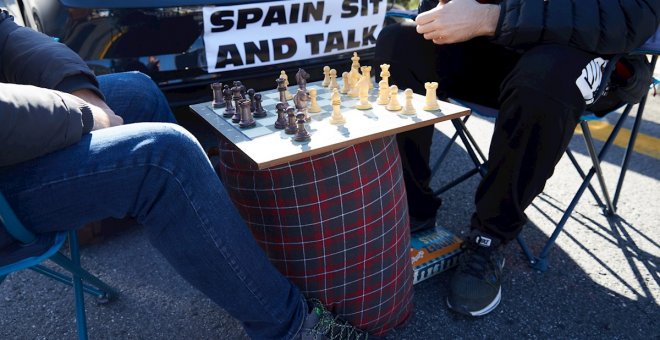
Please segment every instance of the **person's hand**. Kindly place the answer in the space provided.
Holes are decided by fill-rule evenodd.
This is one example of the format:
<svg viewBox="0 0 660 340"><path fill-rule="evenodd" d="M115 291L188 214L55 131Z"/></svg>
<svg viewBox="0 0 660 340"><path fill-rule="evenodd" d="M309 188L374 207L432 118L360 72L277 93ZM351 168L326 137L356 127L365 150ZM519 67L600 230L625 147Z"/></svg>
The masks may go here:
<svg viewBox="0 0 660 340"><path fill-rule="evenodd" d="M123 125L123 119L119 116L115 114L113 110L108 107L108 106L97 94L90 90L86 89L81 89L71 93L87 102L92 112L94 123L92 130L97 130L114 126Z"/></svg>
<svg viewBox="0 0 660 340"><path fill-rule="evenodd" d="M481 4L474 0L453 0L445 4L441 1L436 8L420 14L416 17L417 32L423 35L425 39L430 40L437 44L446 44L462 42L478 36L492 36L495 32L499 18L500 9L499 5Z"/></svg>

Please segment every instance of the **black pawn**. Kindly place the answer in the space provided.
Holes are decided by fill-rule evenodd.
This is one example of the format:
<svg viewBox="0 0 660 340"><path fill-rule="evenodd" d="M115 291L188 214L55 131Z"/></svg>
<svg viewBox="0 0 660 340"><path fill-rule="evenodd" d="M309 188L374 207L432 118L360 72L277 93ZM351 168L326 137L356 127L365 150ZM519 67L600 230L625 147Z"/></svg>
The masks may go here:
<svg viewBox="0 0 660 340"><path fill-rule="evenodd" d="M288 121L285 130L286 135L287 134L294 134L297 132L297 128L295 112L295 108L291 107L290 107L286 109Z"/></svg>
<svg viewBox="0 0 660 340"><path fill-rule="evenodd" d="M276 104L277 115L277 119L275 122L274 127L277 129L282 129L286 128L287 124L287 119L285 115L286 113L286 108L284 104L280 102Z"/></svg>
<svg viewBox="0 0 660 340"><path fill-rule="evenodd" d="M255 95L255 90L253 89L248 89L247 92L248 99L251 101L251 112L254 114L256 110L254 97Z"/></svg>
<svg viewBox="0 0 660 340"><path fill-rule="evenodd" d="M211 84L213 95L212 107L215 109L222 108L226 106L226 104L223 97L223 84L218 82Z"/></svg>
<svg viewBox="0 0 660 340"><path fill-rule="evenodd" d="M305 128L305 116L304 112L298 112L296 116L297 120L297 127L295 137L294 135L294 140L300 142L312 140L309 134Z"/></svg>
<svg viewBox="0 0 660 340"><path fill-rule="evenodd" d="M247 128L255 126L256 124L255 120L253 118L252 113L250 109L251 104L249 100L245 99L240 101L240 106L241 110L240 118L239 127L243 128Z"/></svg>
<svg viewBox="0 0 660 340"><path fill-rule="evenodd" d="M224 110L223 117L229 118L227 117L232 117L236 112L236 108L233 106L232 101L232 95L231 91L228 86L225 85L223 90L223 94L226 105L225 112Z"/></svg>
<svg viewBox="0 0 660 340"><path fill-rule="evenodd" d="M254 107L255 105L254 117L259 118L265 117L267 116L267 112L262 106L262 95L258 93L254 95Z"/></svg>

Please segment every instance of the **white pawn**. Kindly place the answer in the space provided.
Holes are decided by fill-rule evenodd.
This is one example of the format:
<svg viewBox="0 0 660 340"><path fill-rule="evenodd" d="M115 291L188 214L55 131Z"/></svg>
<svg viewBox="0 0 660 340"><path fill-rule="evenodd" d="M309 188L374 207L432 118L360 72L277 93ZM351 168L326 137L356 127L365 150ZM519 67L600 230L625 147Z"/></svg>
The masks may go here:
<svg viewBox="0 0 660 340"><path fill-rule="evenodd" d="M324 78L321 85L324 87L328 87L328 86L330 82L329 73L330 75L330 67L328 66L324 66L323 69Z"/></svg>
<svg viewBox="0 0 660 340"><path fill-rule="evenodd" d="M343 72L342 75L342 81L343 85L340 90L340 93L343 94L347 94L349 91L351 85L350 81L349 74L348 72Z"/></svg>
<svg viewBox="0 0 660 340"><path fill-rule="evenodd" d="M378 97L376 103L382 105L386 105L389 103L390 91L388 84L387 86L387 81L383 79L379 83L379 92Z"/></svg>
<svg viewBox="0 0 660 340"><path fill-rule="evenodd" d="M335 69L331 69L329 73L330 82L328 86L329 89L339 89L339 86L336 79L337 77L337 72Z"/></svg>
<svg viewBox="0 0 660 340"><path fill-rule="evenodd" d="M402 109L402 107L399 102L398 99L398 87L395 85L391 85L390 88L390 99L386 107L387 110L392 111L398 111Z"/></svg>
<svg viewBox="0 0 660 340"><path fill-rule="evenodd" d="M310 97L310 106L308 110L309 113L317 113L321 112L321 109L317 101L317 89L313 88L314 89L310 89L309 93Z"/></svg>
<svg viewBox="0 0 660 340"><path fill-rule="evenodd" d="M402 113L408 115L414 115L416 112L412 102L413 98L413 93L412 89L408 88L404 91L405 100L405 104Z"/></svg>
<svg viewBox="0 0 660 340"><path fill-rule="evenodd" d="M438 106L436 91L438 87L438 82L426 82L425 85L426 92L425 101L425 105L422 110L430 111L439 110L439 104Z"/></svg>
<svg viewBox="0 0 660 340"><path fill-rule="evenodd" d="M332 114L330 118L329 123L337 125L344 124L346 121L342 114L340 110L341 100L341 96L338 89L334 88L336 89L332 89L331 99L332 109Z"/></svg>
<svg viewBox="0 0 660 340"><path fill-rule="evenodd" d="M289 92L288 88L289 84L288 77L285 71L283 69L280 74L280 78L284 79L284 84L287 89L285 93L286 99L289 100L293 99L293 95Z"/></svg>
<svg viewBox="0 0 660 340"><path fill-rule="evenodd" d="M389 86L388 80L390 76L390 72L389 71L390 65L388 64L382 64L380 65L381 71L380 76L382 80L383 80L386 82L386 86Z"/></svg>

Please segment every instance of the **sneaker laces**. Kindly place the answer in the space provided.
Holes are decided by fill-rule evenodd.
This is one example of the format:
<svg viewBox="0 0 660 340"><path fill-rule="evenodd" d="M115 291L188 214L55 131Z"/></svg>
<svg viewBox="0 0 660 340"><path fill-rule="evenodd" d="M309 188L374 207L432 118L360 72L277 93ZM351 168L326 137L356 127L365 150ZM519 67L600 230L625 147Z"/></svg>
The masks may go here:
<svg viewBox="0 0 660 340"><path fill-rule="evenodd" d="M494 254L497 250L497 244L486 247L481 246L476 243L476 237L471 237L469 242L466 242L466 254L462 259L459 268L460 271L464 273L478 278L482 280L487 280L486 275L492 274L492 271L498 269L495 267L501 267L497 259L493 258Z"/></svg>
<svg viewBox="0 0 660 340"><path fill-rule="evenodd" d="M368 333L359 330L345 321L336 316L333 316L323 305L319 300L313 300L313 312L319 316L319 321L307 332L316 339L318 335L322 339L324 337L333 340L356 339L354 340L368 339Z"/></svg>

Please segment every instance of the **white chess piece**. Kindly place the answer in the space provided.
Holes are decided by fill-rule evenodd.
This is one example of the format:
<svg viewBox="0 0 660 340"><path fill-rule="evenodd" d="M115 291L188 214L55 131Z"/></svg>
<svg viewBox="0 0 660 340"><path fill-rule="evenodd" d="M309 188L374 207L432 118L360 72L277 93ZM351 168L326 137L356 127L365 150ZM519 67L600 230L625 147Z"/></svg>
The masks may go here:
<svg viewBox="0 0 660 340"><path fill-rule="evenodd" d="M436 91L438 87L438 82L426 82L425 85L426 93L425 100L425 104L422 110L430 111L434 111L439 109L439 104L438 106Z"/></svg>
<svg viewBox="0 0 660 340"><path fill-rule="evenodd" d="M389 103L390 91L388 84L387 86L387 81L383 79L379 83L379 90L378 97L376 103L380 105L386 105Z"/></svg>
<svg viewBox="0 0 660 340"><path fill-rule="evenodd" d="M381 70L380 77L382 78L380 79L385 81L387 87L389 87L389 83L388 83L390 75L391 75L389 71L390 65L388 64L382 64L380 66Z"/></svg>
<svg viewBox="0 0 660 340"><path fill-rule="evenodd" d="M362 65L361 70L364 78L365 77L368 79L369 89L373 89L374 87L373 83L371 80L371 71L372 67L370 66L363 66Z"/></svg>
<svg viewBox="0 0 660 340"><path fill-rule="evenodd" d="M347 94L349 91L351 83L350 82L349 73L347 72L343 72L342 75L342 81L343 85L340 90L340 93L343 94Z"/></svg>
<svg viewBox="0 0 660 340"><path fill-rule="evenodd" d="M286 99L289 100L293 99L293 95L289 92L288 87L289 85L288 76L284 70L282 70L280 74L280 78L284 79L284 84L287 88L286 93L285 91Z"/></svg>
<svg viewBox="0 0 660 340"><path fill-rule="evenodd" d="M352 58L351 56L352 63L351 67L354 69L359 70L360 68L361 67L359 62L360 58L356 51L355 53L354 51Z"/></svg>
<svg viewBox="0 0 660 340"><path fill-rule="evenodd" d="M404 91L405 100L405 104L402 113L406 115L414 115L416 112L412 102L413 98L413 93L412 89L408 88Z"/></svg>
<svg viewBox="0 0 660 340"><path fill-rule="evenodd" d="M339 86L337 80L336 81L337 76L337 72L335 69L331 69L329 74L330 82L328 86L329 89L339 89Z"/></svg>
<svg viewBox="0 0 660 340"><path fill-rule="evenodd" d="M317 113L321 112L321 109L317 101L317 89L313 88L309 90L310 102L310 106L308 110L309 113Z"/></svg>
<svg viewBox="0 0 660 340"><path fill-rule="evenodd" d="M330 68L329 66L324 66L323 69L324 78L321 85L326 88L329 84L330 80L329 76Z"/></svg>
<svg viewBox="0 0 660 340"><path fill-rule="evenodd" d="M329 123L337 125L344 124L346 121L342 114L340 110L341 100L341 96L338 89L334 88L336 89L332 89L331 99L332 109L332 114L330 118Z"/></svg>
<svg viewBox="0 0 660 340"><path fill-rule="evenodd" d="M402 109L402 107L399 102L398 99L398 87L395 85L391 85L390 88L390 99L386 107L387 110L392 111L398 111Z"/></svg>
<svg viewBox="0 0 660 340"><path fill-rule="evenodd" d="M365 110L370 109L374 106L368 101L369 91L369 86L370 80L364 73L363 76L356 86L357 86L358 90L358 95L359 101L355 108L361 110Z"/></svg>

